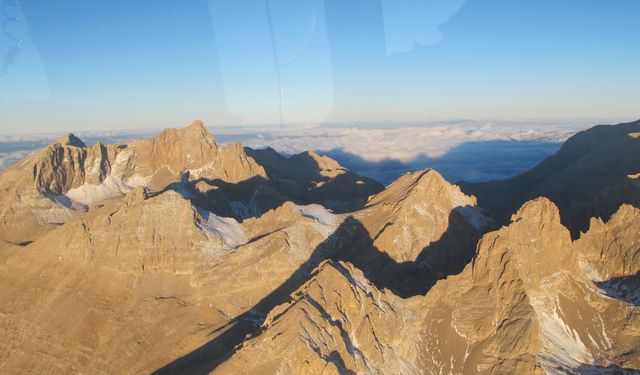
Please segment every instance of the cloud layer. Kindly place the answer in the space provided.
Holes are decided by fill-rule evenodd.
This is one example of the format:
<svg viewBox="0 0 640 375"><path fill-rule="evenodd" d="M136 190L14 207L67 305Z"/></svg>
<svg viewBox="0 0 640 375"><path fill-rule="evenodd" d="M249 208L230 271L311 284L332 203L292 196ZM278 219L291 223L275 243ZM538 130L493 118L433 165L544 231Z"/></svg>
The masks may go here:
<svg viewBox="0 0 640 375"><path fill-rule="evenodd" d="M453 123L418 124L398 126L350 125L311 127L300 129L272 130L222 133L217 137L224 141L239 140L246 146L254 148L271 147L282 153L291 154L312 150L332 157L351 170L388 184L404 172L427 168L435 168L451 181L482 181L506 178L527 170L558 150L562 142L584 126L533 123L499 122L466 122Z"/></svg>
<svg viewBox="0 0 640 375"><path fill-rule="evenodd" d="M220 143L240 142L247 147L258 148L271 147L282 153L290 155L310 150L332 157L351 170L388 184L404 172L427 168L435 168L451 181L483 181L506 178L527 170L558 150L562 142L585 126L545 123L461 121L457 122L414 124L337 124L318 126L297 126L281 128L257 127L233 127L212 129ZM0 137L0 169L5 168L56 139L61 134L40 134ZM89 145L99 141L106 143L123 142L129 139L151 137L160 130L126 132L82 132L77 134Z"/></svg>

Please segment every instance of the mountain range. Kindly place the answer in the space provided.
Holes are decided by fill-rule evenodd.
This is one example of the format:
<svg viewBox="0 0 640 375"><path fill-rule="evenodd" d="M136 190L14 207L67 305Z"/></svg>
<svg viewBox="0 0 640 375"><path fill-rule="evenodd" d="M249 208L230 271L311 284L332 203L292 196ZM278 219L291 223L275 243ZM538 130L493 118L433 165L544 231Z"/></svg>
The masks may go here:
<svg viewBox="0 0 640 375"><path fill-rule="evenodd" d="M286 157L269 148L256 150L237 144L221 147L201 121L182 129L167 129L155 138L121 144L89 146L70 133L0 173L0 335L0 373L439 374L556 374L639 373L640 364L640 121L612 126L597 126L572 136L557 153L529 171L506 180L453 185L432 168L403 175L387 186L353 173L329 157L310 152Z"/></svg>

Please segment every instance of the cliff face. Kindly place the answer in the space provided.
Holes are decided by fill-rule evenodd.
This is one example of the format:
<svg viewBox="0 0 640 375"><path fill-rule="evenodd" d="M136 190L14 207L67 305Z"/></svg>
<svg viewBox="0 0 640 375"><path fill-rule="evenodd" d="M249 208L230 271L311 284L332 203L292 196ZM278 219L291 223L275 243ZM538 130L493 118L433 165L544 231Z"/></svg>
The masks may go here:
<svg viewBox="0 0 640 375"><path fill-rule="evenodd" d="M420 341L419 322L411 304L386 291L381 291L371 284L361 272L348 263L328 261L319 265L311 275L310 280L300 287L292 296L292 301L274 308L266 318L259 335L246 341L234 355L212 372L222 374L230 373L243 374L268 373L295 374L351 374L360 373L383 374L388 373L417 374L422 372L416 365L420 353L415 344Z"/></svg>
<svg viewBox="0 0 640 375"><path fill-rule="evenodd" d="M598 279L594 279L593 269L601 262L589 257L591 251L584 248L589 239L571 242L568 230L560 224L558 210L549 200L541 198L525 204L518 212L509 226L485 235L479 243L476 259L459 275L437 284L427 296L425 302L428 306L425 330L430 338L428 347L440 355L429 360L427 367L450 362L454 371L466 371L477 368L478 372L495 373L562 373L612 365L638 367L638 309L622 301L609 298L598 286ZM632 241L620 245L620 258L608 260L609 265L622 262L629 266L628 256L637 252L637 244ZM604 237L618 230L615 221L611 221L599 234L591 233L591 237L607 242ZM633 275L639 268L637 263L628 270ZM443 343L434 341L443 337L451 338Z"/></svg>
<svg viewBox="0 0 640 375"><path fill-rule="evenodd" d="M0 341L0 373L110 373L359 374L521 374L574 374L640 370L640 209L635 204L621 204L607 218L591 218L587 230L576 237L565 224L575 207L608 207L637 194L616 195L603 206L581 186L561 183L557 191L571 198L565 211L550 196L526 200L511 213L508 224L498 229L489 216L499 217L431 169L404 175L385 189L348 171L334 161L311 153L285 158L271 150L253 151L236 144L222 149L199 122L183 130L167 130L154 139L122 145L86 145L70 134L0 175L0 236L0 335L9 339ZM550 165L577 163L576 174L601 173L599 162L585 163L590 156L574 147L586 135L580 135L551 160L535 186L551 186L557 177ZM636 138L626 125L598 130L606 145L634 150ZM614 177L635 169L622 161L611 168ZM633 174L615 185L636 189ZM608 183L595 186L595 192L612 185Z"/></svg>
<svg viewBox="0 0 640 375"><path fill-rule="evenodd" d="M452 246L451 252L457 247L461 248L465 247L464 238L469 239L465 253L449 255L459 261L443 262L450 264L460 263L465 264L470 260L478 238L492 223L483 211L477 207L475 197L464 195L458 187L449 183L433 169L403 175L383 192L371 197L365 208L358 216L374 238L373 244L387 253L396 261L418 261L425 260L423 250L433 246L438 241L444 241L452 237L454 232L461 242L456 246ZM436 251L432 247L431 254Z"/></svg>

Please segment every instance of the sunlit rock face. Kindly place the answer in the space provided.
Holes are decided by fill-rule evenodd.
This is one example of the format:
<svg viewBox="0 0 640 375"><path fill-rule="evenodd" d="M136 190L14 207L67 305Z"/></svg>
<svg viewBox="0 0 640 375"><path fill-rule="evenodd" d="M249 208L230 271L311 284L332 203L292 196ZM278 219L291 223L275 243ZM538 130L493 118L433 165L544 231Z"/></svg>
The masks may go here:
<svg viewBox="0 0 640 375"><path fill-rule="evenodd" d="M513 217L509 226L485 235L480 241L475 259L461 274L438 283L426 296L427 310L425 324L429 352L439 353L428 359L429 366L453 362L450 367L455 372L469 371L485 373L569 373L587 368L606 367L613 365L634 368L638 366L638 308L622 300L610 298L604 290L598 287L599 276L593 271L601 267L602 261L591 257L590 243L596 237L601 238L620 230L614 219L596 235L595 232L576 242L571 242L569 231L559 222L560 212L548 199L539 198L524 205ZM611 265L621 262L628 266L638 250L634 240L629 240L621 246L619 254L606 262ZM623 272L624 266L613 266L627 275L634 275L639 269L637 264ZM618 215L622 215L627 208L622 208ZM631 324L620 324L623 320ZM640 225L636 219L634 226Z"/></svg>
<svg viewBox="0 0 640 375"><path fill-rule="evenodd" d="M502 223L498 213L431 169L405 174L385 188L373 181L360 177L329 158L308 152L287 158L271 150L250 150L237 144L222 148L200 121L186 128L166 131L156 138L119 145L87 145L69 134L0 174L0 236L0 333L9 339L0 341L0 373L75 373L364 374L562 374L637 371L640 367L640 210L634 202L634 177L635 124L598 128L570 140L561 152L529 174L538 176L537 187L554 185L569 197L572 188L556 175L553 165L577 176L599 173L608 159L613 184L595 184L599 192L613 187L623 195L583 194L585 187L574 185L575 200L557 204L553 197L534 197L519 204ZM615 156L589 164L590 154L576 149L574 145L590 141L594 130ZM589 207L605 212L618 205L609 215L590 218L584 230L576 235L566 221ZM497 184L482 186L483 194L498 194ZM606 152L606 146L594 145L589 152ZM505 202L526 193L505 194Z"/></svg>
<svg viewBox="0 0 640 375"><path fill-rule="evenodd" d="M638 228L640 210L625 206L610 221L578 241L572 242L568 231L559 221L559 210L549 200L541 198L525 204L514 216L509 226L483 236L478 245L476 257L460 274L440 281L425 295L402 299L374 286L348 263L323 263L312 272L308 281L292 294L292 300L274 308L255 336L249 339L227 360L215 369L214 373L385 373L434 374L442 372L463 373L576 373L608 369L638 368L639 323L637 293L624 298L615 297L623 290L637 288L637 281L609 280L611 274L623 274L634 278L640 267L633 259L638 254L638 243L628 237L618 243L619 254L609 261L593 258L589 243L596 237L601 241L615 233L623 233L619 218L632 212L635 222L623 225ZM610 274L597 271L604 263L614 268Z"/></svg>

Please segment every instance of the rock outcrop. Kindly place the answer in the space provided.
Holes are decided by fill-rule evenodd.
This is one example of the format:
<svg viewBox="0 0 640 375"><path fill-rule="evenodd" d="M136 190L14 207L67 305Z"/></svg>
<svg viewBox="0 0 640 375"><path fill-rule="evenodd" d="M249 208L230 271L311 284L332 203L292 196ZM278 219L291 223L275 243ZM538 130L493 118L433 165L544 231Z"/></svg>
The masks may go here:
<svg viewBox="0 0 640 375"><path fill-rule="evenodd" d="M31 372L35 373L106 372L132 373L149 372L210 340L219 340L220 347L212 351L212 359L220 357L252 331L256 320L260 321L276 305L283 302L304 278L293 278L292 286L283 286L311 257L315 248L335 229L337 219L322 207L287 204L258 218L239 223L231 218L223 218L194 206L177 192L169 191L150 197L138 187L119 200L91 209L81 217L52 230L28 246L3 254L0 266L0 317L0 334L13 339L0 342L0 372ZM323 217L321 222L312 216Z"/></svg>

